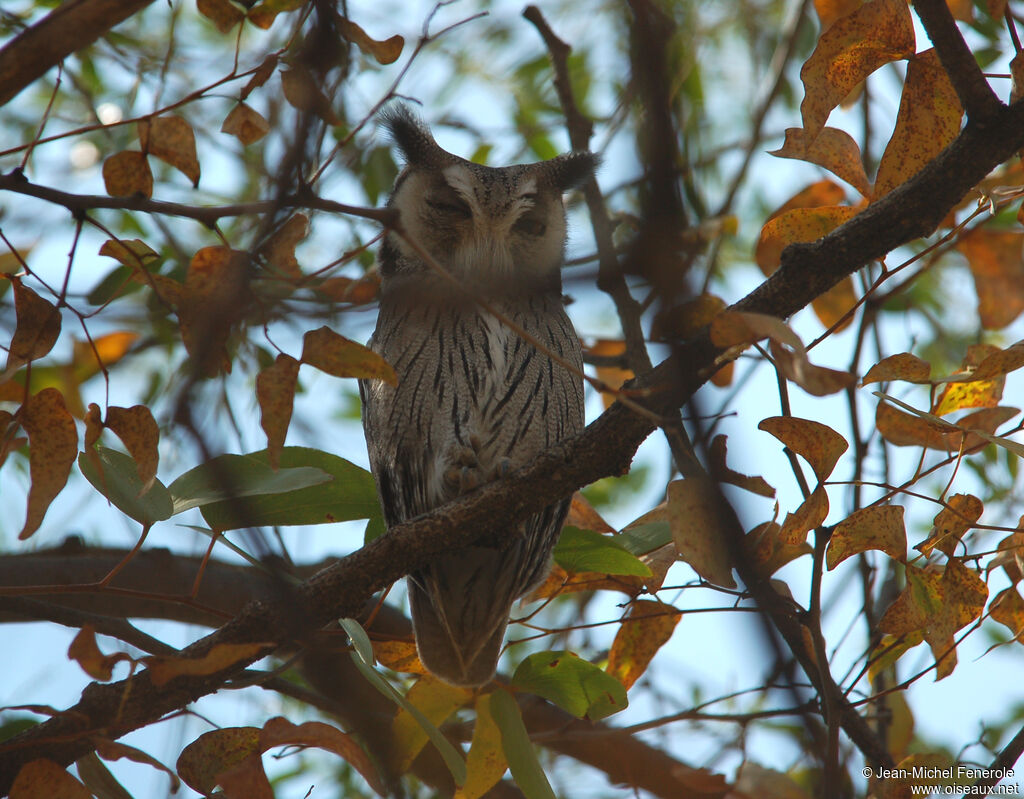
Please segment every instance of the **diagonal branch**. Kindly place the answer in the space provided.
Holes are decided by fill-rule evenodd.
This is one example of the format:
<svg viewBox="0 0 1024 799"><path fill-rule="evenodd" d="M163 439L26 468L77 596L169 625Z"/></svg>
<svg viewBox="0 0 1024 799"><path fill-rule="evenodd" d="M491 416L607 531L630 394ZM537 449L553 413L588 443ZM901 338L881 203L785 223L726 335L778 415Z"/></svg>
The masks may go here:
<svg viewBox="0 0 1024 799"><path fill-rule="evenodd" d="M371 595L442 552L470 544L491 519L519 520L597 479L626 472L637 447L653 430L654 422L617 402L577 437L545 451L533 464L435 511L404 524L268 603L251 603L228 624L185 649L186 656L199 657L220 643L271 642L253 655L213 675L181 676L158 688L145 671L119 683L90 685L72 709L6 742L0 757L0 792L7 791L22 764L43 756L65 765L91 751L90 736L101 730L112 739L152 722L221 687L224 681L281 644L296 642L338 616L356 615ZM787 317L850 273L908 241L930 234L949 210L989 172L1024 145L1024 103L1000 109L982 125L971 119L957 140L918 175L816 243L787 247L779 270L733 308ZM658 415L678 409L718 366L716 359L723 355L705 333L679 346L672 356L635 382L641 402Z"/></svg>
<svg viewBox="0 0 1024 799"><path fill-rule="evenodd" d="M23 89L73 53L88 46L111 29L150 4L153 0L67 0L39 22L23 31L0 50L0 107L5 104Z"/></svg>

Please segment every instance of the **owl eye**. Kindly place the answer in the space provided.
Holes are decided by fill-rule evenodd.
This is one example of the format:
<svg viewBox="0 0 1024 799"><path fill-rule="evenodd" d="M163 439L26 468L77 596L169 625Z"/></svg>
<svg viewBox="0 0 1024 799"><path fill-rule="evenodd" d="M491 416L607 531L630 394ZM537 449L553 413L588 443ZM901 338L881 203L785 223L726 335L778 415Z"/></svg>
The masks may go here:
<svg viewBox="0 0 1024 799"><path fill-rule="evenodd" d="M518 220L513 227L515 231L531 236L536 237L542 236L546 231L547 227L545 223L536 218L524 217Z"/></svg>
<svg viewBox="0 0 1024 799"><path fill-rule="evenodd" d="M433 209L443 214L456 217L467 218L471 217L471 211L468 205L457 200L427 200L426 203Z"/></svg>

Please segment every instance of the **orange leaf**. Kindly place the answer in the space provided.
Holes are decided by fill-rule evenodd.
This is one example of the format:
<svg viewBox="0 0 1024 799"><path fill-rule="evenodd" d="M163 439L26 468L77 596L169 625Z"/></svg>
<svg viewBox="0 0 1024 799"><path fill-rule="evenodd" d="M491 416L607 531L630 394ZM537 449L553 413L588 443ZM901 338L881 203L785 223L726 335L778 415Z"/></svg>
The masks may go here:
<svg viewBox="0 0 1024 799"><path fill-rule="evenodd" d="M1002 396L1005 379L999 378L991 381L952 382L946 383L940 395L936 400L932 413L939 416L966 408L990 408L997 407Z"/></svg>
<svg viewBox="0 0 1024 799"><path fill-rule="evenodd" d="M269 122L259 113L244 103L240 103L229 112L222 125L220 132L235 136L244 145L252 144L266 136L270 128Z"/></svg>
<svg viewBox="0 0 1024 799"><path fill-rule="evenodd" d="M95 745L97 754L105 760L114 761L125 758L135 762L151 766L156 769L165 772L169 777L171 784L171 792L175 793L180 787L180 781L177 775L159 761L148 754L136 748L117 741L113 741L99 737L92 737L92 741Z"/></svg>
<svg viewBox="0 0 1024 799"><path fill-rule="evenodd" d="M917 174L941 152L959 134L963 110L956 93L934 49L917 54L910 60L894 131L879 164L872 200L876 201Z"/></svg>
<svg viewBox="0 0 1024 799"><path fill-rule="evenodd" d="M301 361L336 377L354 377L364 379L379 379L391 385L397 385L397 376L391 366L378 354L366 347L343 337L325 326L306 333L303 338L303 350Z"/></svg>
<svg viewBox="0 0 1024 799"><path fill-rule="evenodd" d="M153 191L153 177L145 154L137 151L122 151L106 159L101 169L107 193L112 196L130 196L139 194L151 199Z"/></svg>
<svg viewBox="0 0 1024 799"><path fill-rule="evenodd" d="M31 486L28 499L26 522L18 537L22 540L27 539L38 529L50 504L65 485L78 451L78 438L75 423L67 408L62 394L56 388L46 388L27 400L18 412L16 418L29 437L29 451Z"/></svg>
<svg viewBox="0 0 1024 799"><path fill-rule="evenodd" d="M714 317L727 306L725 301L715 295L704 293L689 300L660 312L654 318L651 328L651 338L660 341L686 339L695 335L700 329L709 324Z"/></svg>
<svg viewBox="0 0 1024 799"><path fill-rule="evenodd" d="M380 276L375 272L356 279L341 276L327 279L317 286L316 290L330 299L339 302L346 302L358 305L371 302L378 298L380 286Z"/></svg>
<svg viewBox="0 0 1024 799"><path fill-rule="evenodd" d="M857 214L859 210L848 206L821 206L808 208L793 208L769 219L762 228L755 252L755 259L765 276L772 274L780 265L782 251L790 244L815 241L831 232Z"/></svg>
<svg viewBox="0 0 1024 799"><path fill-rule="evenodd" d="M613 390L618 390L627 380L634 378L633 371L612 366L600 366L596 368L597 377ZM598 339L591 347L586 347L585 351L597 356L605 357L625 355L626 345L624 341L620 340ZM606 409L614 403L616 398L614 394L607 392L602 392L601 398Z"/></svg>
<svg viewBox="0 0 1024 799"><path fill-rule="evenodd" d="M372 56L382 65L390 64L397 60L401 53L404 46L404 38L399 35L394 35L384 41L378 41L371 38L359 25L344 17L338 17L338 25L340 34L358 46L365 53Z"/></svg>
<svg viewBox="0 0 1024 799"><path fill-rule="evenodd" d="M96 680L107 681L111 680L113 667L119 662L132 660L131 656L126 653L121 652L105 655L100 651L95 638L95 631L92 625L86 624L79 631L68 648L68 658L76 661L89 676Z"/></svg>
<svg viewBox="0 0 1024 799"><path fill-rule="evenodd" d="M873 506L858 510L836 525L826 550L826 562L829 570L833 569L845 559L868 550L881 550L896 560L905 561L907 543L904 522L904 507L888 505L886 506Z"/></svg>
<svg viewBox="0 0 1024 799"><path fill-rule="evenodd" d="M838 332L849 326L853 320L853 315L849 312L856 307L857 299L852 278L848 276L817 297L812 300L812 309L819 320L825 328Z"/></svg>
<svg viewBox="0 0 1024 799"><path fill-rule="evenodd" d="M200 179L200 167L196 151L195 137L192 128L186 120L178 116L146 117L138 122L139 137L142 151L158 158L181 172L197 187Z"/></svg>
<svg viewBox="0 0 1024 799"><path fill-rule="evenodd" d="M848 15L861 6L863 0L814 0L814 7L821 23L823 29L826 29L839 19Z"/></svg>
<svg viewBox="0 0 1024 799"><path fill-rule="evenodd" d="M10 790L10 799L92 799L92 793L80 782L56 763L46 758L38 758L27 763L18 771Z"/></svg>
<svg viewBox="0 0 1024 799"><path fill-rule="evenodd" d="M711 474L716 480L738 486L758 495L771 498L775 497L775 489L760 476L748 476L737 472L728 467L726 462L727 444L726 436L719 434L713 439L709 455Z"/></svg>
<svg viewBox="0 0 1024 799"><path fill-rule="evenodd" d="M176 763L176 771L188 786L197 792L206 796L212 793L217 784L217 776L222 772L242 762L245 758L259 754L259 738L261 730L255 727L237 727L212 730L201 735L183 750Z"/></svg>
<svg viewBox="0 0 1024 799"><path fill-rule="evenodd" d="M31 289L23 285L19 279L11 278L13 288L17 325L8 351L7 370L13 371L30 361L44 356L49 353L59 337L61 329L61 316L58 309Z"/></svg>
<svg viewBox="0 0 1024 799"><path fill-rule="evenodd" d="M292 414L297 379L300 363L291 356L282 353L277 356L274 364L261 371L256 378L256 394L261 410L261 425L268 438L268 460L272 468L277 469Z"/></svg>
<svg viewBox="0 0 1024 799"><path fill-rule="evenodd" d="M105 426L111 430L121 439L129 453L136 461L139 478L143 485L143 492L148 491L155 481L159 458L158 446L159 438L159 429L149 409L142 405L135 405L128 409L112 406L108 408L105 422Z"/></svg>
<svg viewBox="0 0 1024 799"><path fill-rule="evenodd" d="M602 533L616 533L615 529L607 523L579 491L573 493L568 514L564 524L582 529L591 530Z"/></svg>
<svg viewBox="0 0 1024 799"><path fill-rule="evenodd" d="M82 382L99 373L102 369L110 366L117 362L124 356L139 337L138 333L122 331L107 334L94 339L91 343L74 340L73 345L72 364L77 381Z"/></svg>
<svg viewBox="0 0 1024 799"><path fill-rule="evenodd" d="M233 27L244 19L244 13L227 0L197 0L196 5L199 12L215 23L220 33L227 34Z"/></svg>
<svg viewBox="0 0 1024 799"><path fill-rule="evenodd" d="M814 51L801 70L800 76L805 88L805 97L801 104L801 112L805 128L811 136L816 136L822 129L830 113L857 85L878 68L892 61L911 57L916 50L913 24L906 0L872 0L836 22L821 34Z"/></svg>
<svg viewBox="0 0 1024 799"><path fill-rule="evenodd" d="M801 160L823 167L848 183L865 197L869 195L871 187L865 172L861 152L855 140L846 132L836 128L825 127L815 136L800 128L790 128L786 130L783 147L768 153L777 157Z"/></svg>
<svg viewBox="0 0 1024 799"><path fill-rule="evenodd" d="M772 219L793 208L808 208L826 206L837 206L844 200L846 193L839 185L828 179L823 179L807 186L794 195L771 214L767 219Z"/></svg>
<svg viewBox="0 0 1024 799"><path fill-rule="evenodd" d="M148 670L150 681L159 688L176 677L188 675L198 676L214 674L243 662L253 662L258 654L268 652L274 648L274 643L251 643L231 644L215 644L209 652L199 658L171 656L150 656L143 658Z"/></svg>
<svg viewBox="0 0 1024 799"><path fill-rule="evenodd" d="M931 372L931 367L929 363L910 353L902 353L889 356L870 368L862 381L862 385L895 380L900 380L913 383L928 383Z"/></svg>
<svg viewBox="0 0 1024 799"><path fill-rule="evenodd" d="M957 247L967 260L973 277L979 301L978 310L982 326L987 329L1002 329L1015 320L1024 309L1024 233L989 230L985 228L976 228L959 239Z"/></svg>
<svg viewBox="0 0 1024 799"><path fill-rule="evenodd" d="M819 482L826 480L833 470L838 460L848 447L846 440L830 427L819 422L795 417L771 417L763 420L758 424L758 429L769 433L778 439L791 450L805 459L811 466Z"/></svg>
<svg viewBox="0 0 1024 799"><path fill-rule="evenodd" d="M1024 601L1015 587L1011 587L1001 591L990 604L989 612L993 620L1008 627L1018 642L1024 643Z"/></svg>
<svg viewBox="0 0 1024 799"><path fill-rule="evenodd" d="M204 376L213 376L222 371L230 371L227 343L233 325L242 318L248 304L249 296L247 268L250 260L246 253L221 246L211 246L200 249L191 260L184 284L182 301L178 309L182 338L187 351L196 364L197 371Z"/></svg>
<svg viewBox="0 0 1024 799"><path fill-rule="evenodd" d="M384 795L385 791L374 767L360 744L351 736L329 724L317 721L310 721L296 726L283 717L274 717L266 723L259 736L259 748L264 752L274 747L291 745L307 747L315 747L338 755L355 768L378 794Z"/></svg>
<svg viewBox="0 0 1024 799"><path fill-rule="evenodd" d="M915 548L927 556L933 548L937 548L948 556L952 556L961 538L981 517L983 510L983 503L977 497L967 494L958 494L949 498L946 506L934 517L932 529L927 539Z"/></svg>
<svg viewBox="0 0 1024 799"><path fill-rule="evenodd" d="M628 690L642 676L658 650L669 640L682 614L671 605L649 600L636 600L630 607L629 614L621 623L609 653L606 671L617 678Z"/></svg>
<svg viewBox="0 0 1024 799"><path fill-rule="evenodd" d="M475 706L476 716L471 743L466 762L467 777L464 785L456 790L454 799L478 799L483 796L501 779L507 768L507 761L503 747L501 733L491 714L490 708L491 694L485 694L477 697Z"/></svg>
<svg viewBox="0 0 1024 799"><path fill-rule="evenodd" d="M737 586L732 576L732 560L724 537L721 533L724 524L728 524L725 508L717 487L706 478L692 477L687 479L670 482L668 486L667 516L671 527L674 542L680 558L690 565L701 577L717 585L731 588Z"/></svg>

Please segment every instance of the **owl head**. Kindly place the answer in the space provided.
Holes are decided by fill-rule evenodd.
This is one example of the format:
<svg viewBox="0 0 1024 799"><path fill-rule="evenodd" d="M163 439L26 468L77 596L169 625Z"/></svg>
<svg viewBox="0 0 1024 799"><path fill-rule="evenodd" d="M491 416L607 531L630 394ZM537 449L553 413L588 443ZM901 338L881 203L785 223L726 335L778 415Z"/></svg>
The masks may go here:
<svg viewBox="0 0 1024 799"><path fill-rule="evenodd" d="M562 195L591 176L598 160L589 152L573 152L542 162L496 168L476 164L445 151L437 144L430 131L405 105L398 105L383 114L383 119L406 164L398 178L388 205L397 210L404 233L416 241L429 255L466 285L484 289L559 289L566 238L566 222ZM390 231L381 250L380 266L385 282L390 278L427 278L435 272L404 237Z"/></svg>

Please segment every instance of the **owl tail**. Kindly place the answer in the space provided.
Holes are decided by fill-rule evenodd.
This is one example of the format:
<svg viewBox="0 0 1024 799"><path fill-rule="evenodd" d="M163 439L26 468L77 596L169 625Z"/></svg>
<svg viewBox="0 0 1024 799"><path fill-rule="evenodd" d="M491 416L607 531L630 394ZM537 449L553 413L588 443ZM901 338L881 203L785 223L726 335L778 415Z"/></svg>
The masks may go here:
<svg viewBox="0 0 1024 799"><path fill-rule="evenodd" d="M427 569L412 575L409 584L412 618L419 656L426 669L439 678L456 685L475 686L489 682L494 676L511 607L518 595L514 581L514 567L508 561L508 552L486 547L469 547L440 557Z"/></svg>

